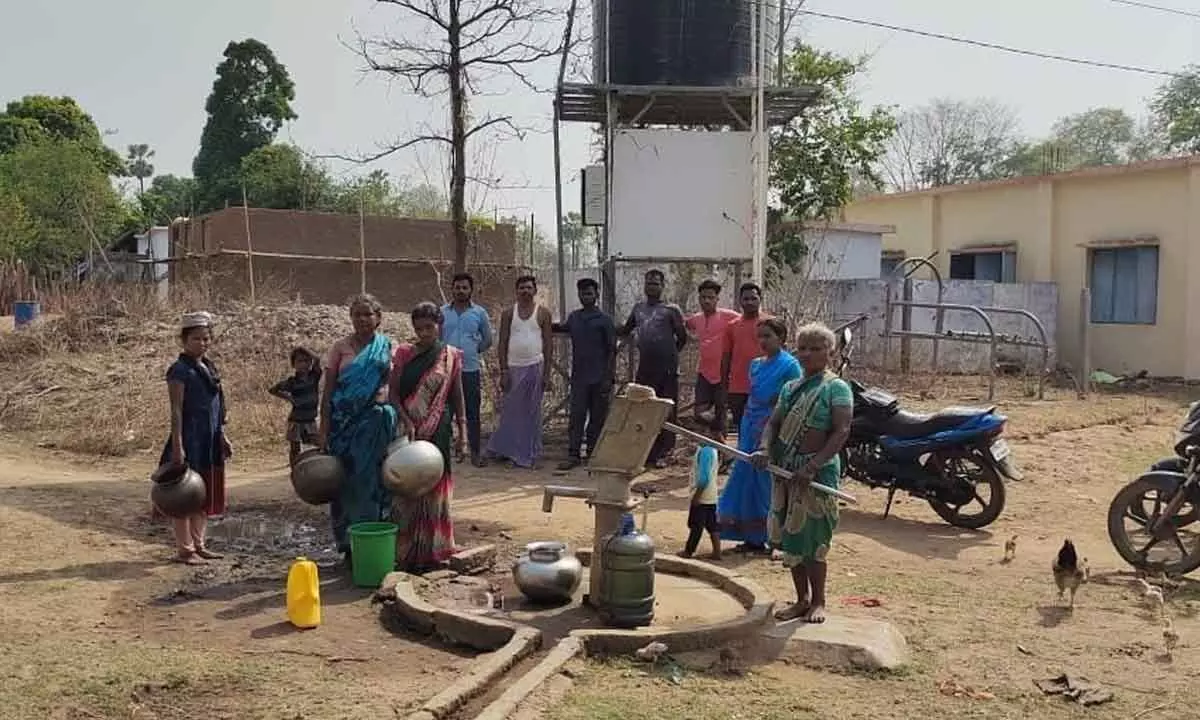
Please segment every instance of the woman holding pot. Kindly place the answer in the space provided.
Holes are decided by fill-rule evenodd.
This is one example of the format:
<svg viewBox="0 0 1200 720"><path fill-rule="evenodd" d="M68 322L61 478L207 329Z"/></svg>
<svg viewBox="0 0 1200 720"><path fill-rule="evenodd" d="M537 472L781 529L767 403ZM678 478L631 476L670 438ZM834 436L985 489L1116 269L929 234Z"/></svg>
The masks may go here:
<svg viewBox="0 0 1200 720"><path fill-rule="evenodd" d="M173 519L177 562L193 565L223 557L208 548L206 542L207 517L224 514L226 506L224 465L233 452L225 432L226 410L220 375L215 365L207 356L212 339L212 316L206 312L194 312L182 317L180 336L182 351L166 373L170 408L170 435L160 459L160 466L187 466L203 479L206 493L205 505L195 513Z"/></svg>
<svg viewBox="0 0 1200 720"><path fill-rule="evenodd" d="M348 529L351 524L384 520L390 503L390 494L381 482L381 465L387 446L395 436L397 421L395 409L387 402L386 389L392 350L392 341L378 331L382 318L382 306L372 295L362 294L350 299L350 316L354 332L334 344L327 357L321 404L319 439L321 447L341 461L346 474L337 497L330 505L332 525L338 549L351 562Z"/></svg>
<svg viewBox="0 0 1200 720"><path fill-rule="evenodd" d="M443 454L443 473L441 479L432 490L418 498L394 498L392 502L392 521L398 525L396 558L398 566L410 571L422 571L433 567L448 559L456 550L450 508L453 492L453 479L451 471L451 452L461 456L465 434L465 406L462 383L462 352L440 341L441 311L434 303L422 302L410 314L417 342L399 345L393 358L389 397L405 423L409 438L433 442ZM457 436L452 432L456 420Z"/></svg>

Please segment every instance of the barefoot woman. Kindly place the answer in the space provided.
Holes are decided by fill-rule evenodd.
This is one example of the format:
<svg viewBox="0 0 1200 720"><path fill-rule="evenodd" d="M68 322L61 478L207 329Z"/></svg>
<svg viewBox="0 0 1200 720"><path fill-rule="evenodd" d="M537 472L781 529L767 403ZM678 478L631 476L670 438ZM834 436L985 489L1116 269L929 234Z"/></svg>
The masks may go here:
<svg viewBox="0 0 1200 720"><path fill-rule="evenodd" d="M799 329L796 341L796 355L804 369L804 377L784 386L753 460L756 467L765 467L769 461L795 473L789 480L775 478L771 503L771 542L783 552L783 564L790 570L797 595L796 603L776 612L776 618L782 621L800 618L811 623L825 622L827 557L838 520L838 506L835 498L809 487L814 482L836 489L840 476L839 452L849 435L853 398L850 387L827 368L835 343L834 334L823 324L812 324Z"/></svg>
<svg viewBox="0 0 1200 720"><path fill-rule="evenodd" d="M346 474L338 496L330 505L332 525L338 549L351 562L348 529L353 523L385 520L391 496L382 484L380 467L387 446L395 436L396 416L394 408L388 403L386 390L390 367L392 342L378 330L382 320L382 308L374 296L363 294L350 300L350 317L354 333L334 343L328 354L321 407L319 437L320 445L341 460Z"/></svg>
<svg viewBox="0 0 1200 720"><path fill-rule="evenodd" d="M399 346L394 355L389 397L406 426L405 430L414 438L433 442L443 454L443 473L441 479L433 489L419 498L394 497L392 504L392 519L398 526L396 558L398 566L412 573L431 569L447 559L456 551L450 510L453 488L450 459L452 450L459 455L463 450L465 407L462 383L462 352L440 341L441 310L434 303L422 302L411 311L411 320L418 342ZM457 438L452 431L453 418L457 418Z"/></svg>

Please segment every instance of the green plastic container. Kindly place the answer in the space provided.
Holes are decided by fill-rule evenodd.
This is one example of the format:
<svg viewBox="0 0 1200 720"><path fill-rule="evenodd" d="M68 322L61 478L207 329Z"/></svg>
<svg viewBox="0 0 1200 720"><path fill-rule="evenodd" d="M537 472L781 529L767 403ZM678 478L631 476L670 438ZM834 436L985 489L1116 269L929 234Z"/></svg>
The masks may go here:
<svg viewBox="0 0 1200 720"><path fill-rule="evenodd" d="M381 522L364 522L351 525L349 531L352 559L352 579L355 586L367 588L378 588L387 574L394 570L396 555L396 538L399 527L393 523Z"/></svg>

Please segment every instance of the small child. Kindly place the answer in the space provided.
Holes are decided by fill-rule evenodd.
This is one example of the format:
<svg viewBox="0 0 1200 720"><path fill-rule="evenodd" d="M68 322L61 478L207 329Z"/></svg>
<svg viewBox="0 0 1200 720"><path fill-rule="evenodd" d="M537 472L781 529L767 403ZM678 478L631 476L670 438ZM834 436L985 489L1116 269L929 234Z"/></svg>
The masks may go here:
<svg viewBox="0 0 1200 720"><path fill-rule="evenodd" d="M714 560L721 560L721 549L717 517L718 487L717 477L719 465L718 451L709 446L702 446L697 449L692 464L690 505L688 519L689 534L684 550L678 554L686 559L693 556L698 546L703 532L707 532L711 541L712 551L710 558Z"/></svg>
<svg viewBox="0 0 1200 720"><path fill-rule="evenodd" d="M315 445L318 440L317 420L319 403L319 384L322 372L319 360L315 354L303 347L295 347L290 354L290 362L294 373L273 386L269 391L271 395L289 401L292 406L288 419L287 439L290 445L289 462L294 464L301 450L302 444Z"/></svg>

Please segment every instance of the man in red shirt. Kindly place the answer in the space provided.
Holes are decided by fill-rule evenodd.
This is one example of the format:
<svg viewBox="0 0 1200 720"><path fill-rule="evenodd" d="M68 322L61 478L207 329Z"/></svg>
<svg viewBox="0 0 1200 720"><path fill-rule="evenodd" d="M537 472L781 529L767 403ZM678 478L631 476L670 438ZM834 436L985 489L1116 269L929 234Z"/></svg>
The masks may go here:
<svg viewBox="0 0 1200 720"><path fill-rule="evenodd" d="M722 287L715 279L706 279L698 285L700 311L687 318L686 325L689 332L699 340L699 359L694 398L694 416L697 422L716 432L723 439L727 428L726 406L722 391L722 359L724 351L725 333L728 324L740 316L735 310L717 307Z"/></svg>
<svg viewBox="0 0 1200 720"><path fill-rule="evenodd" d="M761 299L761 288L753 282L745 282L739 289L739 298L742 314L726 326L722 367L722 384L734 425L739 430L750 389L749 367L751 361L761 353L757 338L757 326L759 321L773 316L760 311Z"/></svg>

